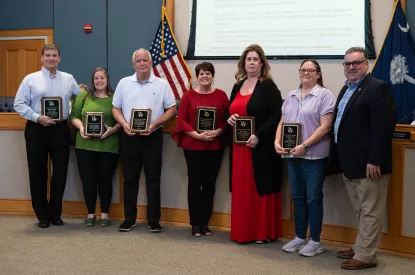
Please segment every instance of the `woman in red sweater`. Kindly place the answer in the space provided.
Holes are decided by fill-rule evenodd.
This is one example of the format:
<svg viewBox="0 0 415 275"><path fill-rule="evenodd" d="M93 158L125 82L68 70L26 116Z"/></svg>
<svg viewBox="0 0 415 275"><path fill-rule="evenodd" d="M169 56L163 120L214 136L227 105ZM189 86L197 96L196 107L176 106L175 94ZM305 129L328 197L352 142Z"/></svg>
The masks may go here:
<svg viewBox="0 0 415 275"><path fill-rule="evenodd" d="M220 166L226 142L226 138L223 134L226 127L226 121L225 114L229 101L226 93L222 90L212 87L215 72L214 67L210 62L204 62L197 65L195 69L197 80L195 89L191 89L183 94L180 103L176 128L172 135L178 146L183 148L188 170L188 203L190 219L190 223L192 226L192 236L199 237L203 235L209 236L213 233L209 230L208 226L212 211L216 179ZM198 111L198 107L203 107L204 111ZM216 119L211 119L213 115L216 115Z"/></svg>

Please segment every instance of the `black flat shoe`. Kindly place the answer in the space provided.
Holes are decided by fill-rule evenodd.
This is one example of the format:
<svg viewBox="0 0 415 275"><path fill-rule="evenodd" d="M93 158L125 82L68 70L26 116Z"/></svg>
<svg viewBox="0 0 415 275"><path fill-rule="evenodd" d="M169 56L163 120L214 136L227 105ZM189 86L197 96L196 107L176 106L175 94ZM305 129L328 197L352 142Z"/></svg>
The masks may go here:
<svg viewBox="0 0 415 275"><path fill-rule="evenodd" d="M254 242L257 244L266 244L271 242L272 240L268 238L264 240L258 240Z"/></svg>
<svg viewBox="0 0 415 275"><path fill-rule="evenodd" d="M57 218L59 219L53 219L49 222L55 226L63 226L64 224L64 223L61 218Z"/></svg>
<svg viewBox="0 0 415 275"><path fill-rule="evenodd" d="M39 220L38 227L43 229L45 228L48 228L50 225L48 220L41 220L40 222Z"/></svg>
<svg viewBox="0 0 415 275"><path fill-rule="evenodd" d="M207 225L203 225L202 228L202 234L206 235L207 236L211 236L212 234L212 232Z"/></svg>
<svg viewBox="0 0 415 275"><path fill-rule="evenodd" d="M199 226L192 226L192 235L196 237L201 237L202 235L201 227Z"/></svg>

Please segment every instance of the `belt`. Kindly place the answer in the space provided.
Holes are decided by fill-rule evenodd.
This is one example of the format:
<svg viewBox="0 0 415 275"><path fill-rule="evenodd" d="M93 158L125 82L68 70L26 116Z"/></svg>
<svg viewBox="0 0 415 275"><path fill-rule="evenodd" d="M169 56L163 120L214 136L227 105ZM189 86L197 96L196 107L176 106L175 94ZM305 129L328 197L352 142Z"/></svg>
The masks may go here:
<svg viewBox="0 0 415 275"><path fill-rule="evenodd" d="M68 122L67 118L66 120L59 121L55 121L55 122L58 126L59 123L59 125L62 124L67 124ZM39 123L34 122L30 120L27 120L27 124L39 125L40 126L45 127Z"/></svg>
<svg viewBox="0 0 415 275"><path fill-rule="evenodd" d="M68 120L66 119L67 120L55 121L56 124L61 124L68 123Z"/></svg>

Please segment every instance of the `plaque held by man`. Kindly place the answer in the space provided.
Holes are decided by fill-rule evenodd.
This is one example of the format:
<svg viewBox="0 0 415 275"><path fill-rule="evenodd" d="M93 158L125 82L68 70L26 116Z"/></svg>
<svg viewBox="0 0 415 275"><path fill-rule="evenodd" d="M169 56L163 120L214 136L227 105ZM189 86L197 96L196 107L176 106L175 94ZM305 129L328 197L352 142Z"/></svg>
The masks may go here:
<svg viewBox="0 0 415 275"><path fill-rule="evenodd" d="M86 112L84 122L84 127L85 135L89 137L96 137L100 138L104 133L104 127L105 129L104 120L105 117L103 112Z"/></svg>
<svg viewBox="0 0 415 275"><path fill-rule="evenodd" d="M151 109L143 109L133 108L131 112L130 126L131 132L138 133L147 132L147 131L151 117Z"/></svg>
<svg viewBox="0 0 415 275"><path fill-rule="evenodd" d="M301 124L297 123L283 122L282 126L281 137L281 147L287 152L289 152L294 148L300 144L301 140Z"/></svg>
<svg viewBox="0 0 415 275"><path fill-rule="evenodd" d="M62 99L62 98L58 96L53 96L55 97L42 97L41 100L41 112L43 116L47 116L53 120L59 122L63 120Z"/></svg>
<svg viewBox="0 0 415 275"><path fill-rule="evenodd" d="M217 112L217 108L215 107L210 107L200 106L198 107L197 108L197 129L196 129L198 132L214 130L216 129Z"/></svg>
<svg viewBox="0 0 415 275"><path fill-rule="evenodd" d="M237 144L246 144L251 135L255 133L255 118L250 116L241 116L236 119L236 120L235 124L233 128L233 142Z"/></svg>

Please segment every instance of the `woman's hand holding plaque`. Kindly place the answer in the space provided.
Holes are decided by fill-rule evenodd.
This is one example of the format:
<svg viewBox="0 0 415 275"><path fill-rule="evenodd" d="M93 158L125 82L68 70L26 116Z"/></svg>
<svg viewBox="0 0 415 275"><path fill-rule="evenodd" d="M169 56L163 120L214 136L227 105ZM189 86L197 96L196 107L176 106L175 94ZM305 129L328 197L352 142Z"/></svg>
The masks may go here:
<svg viewBox="0 0 415 275"><path fill-rule="evenodd" d="M251 143L251 137L255 132L255 118L250 116L238 116L235 121L233 128L233 139L234 143L239 144L245 144L249 141L248 147L256 146L255 141L254 139Z"/></svg>
<svg viewBox="0 0 415 275"><path fill-rule="evenodd" d="M287 152L289 152L300 144L301 134L301 125L302 124L298 123L282 122L281 139L281 147Z"/></svg>
<svg viewBox="0 0 415 275"><path fill-rule="evenodd" d="M210 107L201 106L197 107L197 129L195 129L199 132L206 131L211 131L216 129L217 112L217 108L215 107Z"/></svg>
<svg viewBox="0 0 415 275"><path fill-rule="evenodd" d="M84 122L84 135L88 137L95 137L100 138L104 133L104 119L105 117L103 112L86 112Z"/></svg>

